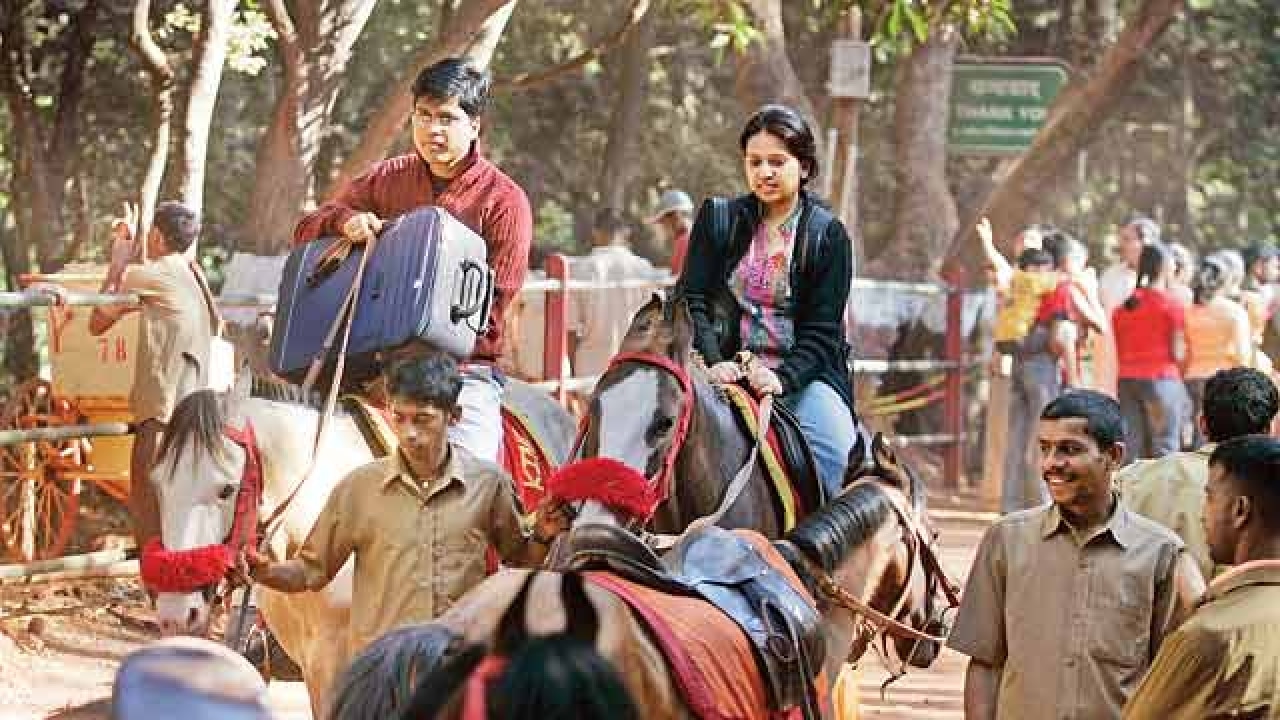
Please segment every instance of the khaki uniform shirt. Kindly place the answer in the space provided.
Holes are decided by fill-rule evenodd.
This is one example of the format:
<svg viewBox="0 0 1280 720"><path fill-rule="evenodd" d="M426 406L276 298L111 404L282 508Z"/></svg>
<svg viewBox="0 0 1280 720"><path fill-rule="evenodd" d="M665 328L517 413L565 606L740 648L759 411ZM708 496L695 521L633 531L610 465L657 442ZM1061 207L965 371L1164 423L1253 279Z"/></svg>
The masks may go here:
<svg viewBox="0 0 1280 720"><path fill-rule="evenodd" d="M1208 460L1215 446L1210 444L1191 452L1179 452L1157 459L1137 461L1119 471L1115 476L1124 504L1130 509L1175 532L1183 542L1205 578L1213 577L1214 565L1210 557L1203 521L1203 509L1208 478Z"/></svg>
<svg viewBox="0 0 1280 720"><path fill-rule="evenodd" d="M491 543L503 558L510 558L525 542L508 475L497 466L474 457L453 444L444 476L425 483L412 476L398 452L355 469L336 486L296 558L303 567L307 590L324 588L353 553L355 560L349 651L353 654L383 634L402 625L433 620L485 577L485 550Z"/></svg>
<svg viewBox="0 0 1280 720"><path fill-rule="evenodd" d="M1123 713L1126 720L1202 720L1236 718L1280 720L1280 562L1245 563L1215 579L1200 608L1166 640L1148 675Z"/></svg>
<svg viewBox="0 0 1280 720"><path fill-rule="evenodd" d="M130 266L123 277L120 293L137 293L141 300L141 319L134 380L130 397L130 407L137 422L153 419L166 423L175 406L187 394L207 385L208 355L214 328L211 310L199 283L186 258L180 253L171 253L147 264Z"/></svg>
<svg viewBox="0 0 1280 720"><path fill-rule="evenodd" d="M1197 595L1202 587L1196 568L1182 550L1182 543L1169 531L1117 504L1107 524L1082 533L1069 527L1054 504L1007 515L990 528L979 545L948 646L994 668L1000 674L997 717L1002 720L1114 720L1144 674L1164 638L1196 598L1178 596L1181 588L1190 586ZM1187 582L1178 582L1178 573L1187 575Z"/></svg>

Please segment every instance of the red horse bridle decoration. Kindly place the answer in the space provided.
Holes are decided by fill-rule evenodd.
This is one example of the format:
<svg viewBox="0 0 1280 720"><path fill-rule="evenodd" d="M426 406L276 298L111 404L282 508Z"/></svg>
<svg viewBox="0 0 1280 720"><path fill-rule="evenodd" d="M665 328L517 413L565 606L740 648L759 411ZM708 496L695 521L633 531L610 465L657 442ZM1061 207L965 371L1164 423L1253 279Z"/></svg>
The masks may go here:
<svg viewBox="0 0 1280 720"><path fill-rule="evenodd" d="M234 566L239 553L246 547L257 547L259 507L263 493L263 478L261 460L252 424L247 420L243 430L227 426L224 430L225 436L244 449L246 458L240 486L237 494L232 525L226 538L222 543L178 551L166 550L160 538L152 538L146 544L140 559L140 574L144 585L150 590L160 593L189 593L216 586Z"/></svg>
<svg viewBox="0 0 1280 720"><path fill-rule="evenodd" d="M695 400L693 383L687 370L671 358L659 354L647 352L625 352L615 355L610 362L605 374L626 363L637 363L657 368L666 372L676 379L681 388L682 396L679 414L674 428L672 440L660 467L649 480L654 490L652 498L655 507L649 509L649 516L656 506L670 497L675 475L675 463L688 436L693 414ZM588 427L585 418L577 435L570 457L577 458L581 451Z"/></svg>

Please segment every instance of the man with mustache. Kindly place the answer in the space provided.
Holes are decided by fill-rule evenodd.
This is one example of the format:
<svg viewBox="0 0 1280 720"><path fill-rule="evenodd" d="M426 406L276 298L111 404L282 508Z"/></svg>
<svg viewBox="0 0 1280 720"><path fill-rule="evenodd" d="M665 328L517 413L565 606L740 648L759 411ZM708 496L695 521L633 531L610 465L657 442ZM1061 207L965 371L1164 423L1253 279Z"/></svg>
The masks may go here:
<svg viewBox="0 0 1280 720"><path fill-rule="evenodd" d="M1077 390L1060 395L1042 411L1037 429L1042 475L1052 503L1004 516L989 529L980 544L948 645L970 657L964 691L965 716L969 720L1044 718L1085 720L1117 718L1166 637L1188 612L1205 587L1199 571L1175 534L1125 508L1114 489L1112 475L1124 454L1122 417L1116 400L1095 391Z"/></svg>

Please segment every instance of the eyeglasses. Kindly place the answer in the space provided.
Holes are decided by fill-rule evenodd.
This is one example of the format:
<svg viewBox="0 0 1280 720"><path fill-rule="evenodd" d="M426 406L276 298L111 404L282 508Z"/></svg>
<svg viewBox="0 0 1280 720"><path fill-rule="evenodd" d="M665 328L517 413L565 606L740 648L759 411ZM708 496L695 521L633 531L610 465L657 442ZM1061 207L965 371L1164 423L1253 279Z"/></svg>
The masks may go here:
<svg viewBox="0 0 1280 720"><path fill-rule="evenodd" d="M415 127L426 128L437 126L447 129L465 122L467 118L447 113L434 114L421 108L417 108L412 111L410 115L411 121Z"/></svg>

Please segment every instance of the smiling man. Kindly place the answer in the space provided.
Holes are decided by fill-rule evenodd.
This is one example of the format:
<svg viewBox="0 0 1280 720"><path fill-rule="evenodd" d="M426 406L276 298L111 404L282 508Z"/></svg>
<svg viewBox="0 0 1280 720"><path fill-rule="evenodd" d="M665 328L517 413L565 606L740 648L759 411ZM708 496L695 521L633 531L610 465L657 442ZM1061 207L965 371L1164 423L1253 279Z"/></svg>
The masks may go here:
<svg viewBox="0 0 1280 720"><path fill-rule="evenodd" d="M1057 397L1042 412L1036 433L1042 456L1041 473L1052 503L1005 516L987 531L978 550L948 645L970 657L964 692L965 715L968 720L1044 718L1083 720L1116 718L1142 678L1163 641L1189 611L1204 589L1203 578L1174 533L1128 510L1118 499L1111 478L1124 453L1123 423L1117 401L1100 393L1079 389Z"/></svg>
<svg viewBox="0 0 1280 720"><path fill-rule="evenodd" d="M463 390L458 402L462 409L460 421L451 428L450 438L481 459L497 461L502 438L501 403L502 386L496 368L503 344L506 315L526 276L533 229L531 208L524 192L514 181L482 156L479 147L480 121L488 102L489 79L486 73L457 58L449 58L422 70L413 84L414 105L408 120L412 128L413 152L376 163L369 171L351 181L337 196L300 220L295 230L294 243L304 243L320 237L342 235L354 243L366 243L375 237L386 221L426 205L443 208L486 240L489 264L495 274L495 292L488 331L478 341L469 363L463 364Z"/></svg>

